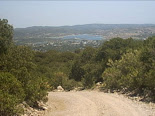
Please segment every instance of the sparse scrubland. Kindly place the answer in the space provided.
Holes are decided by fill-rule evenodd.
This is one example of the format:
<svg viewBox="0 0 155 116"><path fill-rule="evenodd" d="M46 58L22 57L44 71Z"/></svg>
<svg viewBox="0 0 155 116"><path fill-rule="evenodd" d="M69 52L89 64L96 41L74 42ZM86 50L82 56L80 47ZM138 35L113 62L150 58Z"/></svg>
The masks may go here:
<svg viewBox="0 0 155 116"><path fill-rule="evenodd" d="M29 106L33 107L37 107L39 101L47 102L47 91L54 90L60 85L66 90L71 90L77 87L82 87L86 89L94 88L96 82L102 82L102 89L119 90L119 91L132 92L136 95L144 96L144 99L148 97L151 101L155 101L155 37L150 37L145 40L137 40L130 38L126 39L118 38L114 38L110 40L103 43L103 45L98 48L87 47L84 49L78 49L73 52L60 52L52 50L45 52L34 51L30 48L25 46L18 46L14 45L12 38L13 38L13 27L9 25L7 20L0 20L0 115L9 116L15 115L19 115L23 113L19 104L23 103L25 101Z"/></svg>

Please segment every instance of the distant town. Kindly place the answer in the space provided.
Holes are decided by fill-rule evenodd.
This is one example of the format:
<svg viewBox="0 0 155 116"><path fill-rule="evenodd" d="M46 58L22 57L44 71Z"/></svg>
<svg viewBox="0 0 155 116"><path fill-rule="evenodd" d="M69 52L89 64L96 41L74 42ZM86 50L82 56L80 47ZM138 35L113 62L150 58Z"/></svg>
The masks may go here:
<svg viewBox="0 0 155 116"><path fill-rule="evenodd" d="M46 51L52 49L60 51L73 51L77 49L82 49L88 46L96 47L100 46L103 42L109 40L109 39L118 37L126 39L128 38L139 39L145 39L150 36L154 36L155 34L155 25L151 24L101 24L88 24L86 25L67 26L53 27L42 27L40 26L24 28L18 28L14 30L14 40L17 45L27 45L38 51Z"/></svg>

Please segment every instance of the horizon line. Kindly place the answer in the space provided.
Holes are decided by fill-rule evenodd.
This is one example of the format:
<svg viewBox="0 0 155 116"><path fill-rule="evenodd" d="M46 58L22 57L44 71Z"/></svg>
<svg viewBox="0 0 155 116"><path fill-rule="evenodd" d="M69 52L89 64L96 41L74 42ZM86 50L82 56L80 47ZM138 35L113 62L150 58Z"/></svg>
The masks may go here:
<svg viewBox="0 0 155 116"><path fill-rule="evenodd" d="M154 23L140 23L142 24L134 23L106 23L108 24L102 23L91 23L87 24L82 24L68 25L64 25L56 26L48 25L50 26L42 25L35 25L37 26L33 25L35 26L20 27L15 27L14 29L24 28L37 27L68 27L77 26L90 25L155 25ZM12 26L14 27L13 24Z"/></svg>

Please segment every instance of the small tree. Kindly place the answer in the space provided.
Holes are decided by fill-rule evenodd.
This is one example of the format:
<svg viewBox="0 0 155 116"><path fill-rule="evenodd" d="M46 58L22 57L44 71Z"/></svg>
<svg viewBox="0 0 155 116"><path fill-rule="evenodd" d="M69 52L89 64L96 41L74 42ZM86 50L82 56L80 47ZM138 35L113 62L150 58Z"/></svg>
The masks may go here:
<svg viewBox="0 0 155 116"><path fill-rule="evenodd" d="M5 53L11 44L12 43L13 33L13 27L12 26L8 24L8 20L5 19L1 20L0 18L0 54Z"/></svg>
<svg viewBox="0 0 155 116"><path fill-rule="evenodd" d="M71 71L69 75L70 80L71 79L74 79L76 81L81 81L81 79L83 78L85 71L84 73L84 69L81 68L80 62L76 61L75 61L72 66Z"/></svg>
<svg viewBox="0 0 155 116"><path fill-rule="evenodd" d="M144 79L141 74L143 67L140 61L139 60L139 56L140 52L138 51L132 51L134 52L130 52L123 55L120 60L117 60L114 62L110 60L108 64L110 67L105 70L103 74L103 79L106 84L107 87L114 88L127 88L131 90L138 89L143 85Z"/></svg>

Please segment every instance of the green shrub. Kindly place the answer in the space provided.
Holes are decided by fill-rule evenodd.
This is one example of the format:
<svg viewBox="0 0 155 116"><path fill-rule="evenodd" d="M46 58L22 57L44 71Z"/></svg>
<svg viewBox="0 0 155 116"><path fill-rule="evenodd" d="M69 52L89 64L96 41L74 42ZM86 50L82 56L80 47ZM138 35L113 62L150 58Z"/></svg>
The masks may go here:
<svg viewBox="0 0 155 116"><path fill-rule="evenodd" d="M0 19L0 55L7 52L8 49L12 43L13 33L13 26L12 26L8 24L8 20L6 19Z"/></svg>
<svg viewBox="0 0 155 116"><path fill-rule="evenodd" d="M76 81L81 81L82 77L83 79L84 73L85 73L83 68L81 66L80 62L75 60L75 61L72 66L70 71L69 78L70 79L74 79Z"/></svg>
<svg viewBox="0 0 155 116"><path fill-rule="evenodd" d="M82 77L82 82L85 88L89 88L93 87L96 82L101 82L102 80L102 76L101 78L102 72L103 70L101 65L97 63L89 63L85 64L82 68L84 69L85 73L83 79Z"/></svg>
<svg viewBox="0 0 155 116"><path fill-rule="evenodd" d="M60 85L61 86L66 90L72 90L74 87L79 86L79 83L72 79L69 79L66 74L65 74L62 72L58 72L54 73L54 74L51 78L49 83L50 83L53 88L54 89L55 89Z"/></svg>
<svg viewBox="0 0 155 116"><path fill-rule="evenodd" d="M120 88L120 86L119 81L121 77L121 73L120 70L114 67L109 67L111 68L107 68L102 75L103 77L103 81L105 85L106 88L111 89L116 89Z"/></svg>
<svg viewBox="0 0 155 116"><path fill-rule="evenodd" d="M139 56L140 52L138 51L132 51L134 52L130 52L123 55L120 60L117 60L114 62L110 60L108 64L110 67L105 70L103 74L103 79L106 84L107 87L110 88L126 88L132 90L134 90L136 88L140 88L142 85L144 80L141 74L143 68L141 62L139 60Z"/></svg>
<svg viewBox="0 0 155 116"><path fill-rule="evenodd" d="M22 88L20 81L17 80L14 76L9 73L5 73L1 72L0 75L0 115L3 116L11 116L17 114L19 110L17 106L19 103L23 102L25 96L24 91Z"/></svg>
<svg viewBox="0 0 155 116"><path fill-rule="evenodd" d="M36 103L38 102L36 101L41 101L46 102L47 100L47 94L48 96L47 92L48 88L48 84L45 78L43 77L37 77L39 78L35 78L28 81L27 86L26 84L24 91L25 89L26 96L25 100L30 106L35 107L35 105L37 105Z"/></svg>

